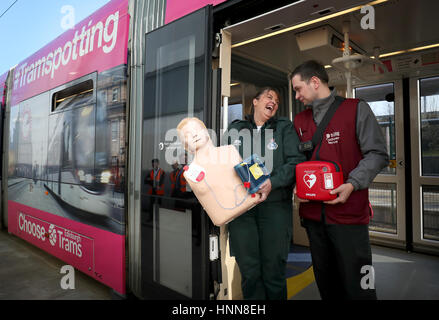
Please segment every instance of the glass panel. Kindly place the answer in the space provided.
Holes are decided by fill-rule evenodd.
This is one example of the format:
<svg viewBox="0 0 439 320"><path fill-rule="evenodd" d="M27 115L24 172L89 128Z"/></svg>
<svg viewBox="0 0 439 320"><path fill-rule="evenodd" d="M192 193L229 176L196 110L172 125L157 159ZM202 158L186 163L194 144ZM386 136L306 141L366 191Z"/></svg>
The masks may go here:
<svg viewBox="0 0 439 320"><path fill-rule="evenodd" d="M427 176L439 176L439 77L433 78L420 80L420 103L421 139L422 175Z"/></svg>
<svg viewBox="0 0 439 320"><path fill-rule="evenodd" d="M396 184L378 183L372 183L369 189L369 197L372 207L374 214L369 226L369 230L389 233L396 234L397 232L397 224L396 205L397 201L396 190Z"/></svg>
<svg viewBox="0 0 439 320"><path fill-rule="evenodd" d="M161 284L174 290L188 297L192 297L192 256L186 253L191 252L192 240L192 223L191 225L192 215L190 210L183 211L169 210L171 209L160 208L160 224L159 241L160 247L158 260L159 264L158 268L160 275L159 280Z"/></svg>
<svg viewBox="0 0 439 320"><path fill-rule="evenodd" d="M43 198L38 197L46 191L43 184L45 178L48 140L47 139L49 94L45 93L34 97L17 105L11 107L9 131L10 132L9 147L8 184L9 188L8 199L25 205L34 207L41 210L45 210Z"/></svg>
<svg viewBox="0 0 439 320"><path fill-rule="evenodd" d="M57 181L63 183L76 184L80 184L90 191L98 191L106 186L101 185L94 173L95 143L95 105L93 104L70 110L66 109L62 112L52 114L49 118L49 154L51 155L48 159L48 180Z"/></svg>
<svg viewBox="0 0 439 320"><path fill-rule="evenodd" d="M104 72L98 75L97 96L96 125L96 138L95 175L107 183L111 190L113 195L114 206L120 208L124 208L125 169L126 155L125 145L126 143L125 131L126 133L126 120L125 122L127 96L126 92L127 88L126 66L120 66ZM114 101L113 96L115 89L118 94L118 98Z"/></svg>
<svg viewBox="0 0 439 320"><path fill-rule="evenodd" d="M244 119L243 111L243 107L242 104L232 104L234 105L229 105L228 110L228 125L229 127L231 123L236 120L240 120ZM222 105L221 110L221 119L223 119L224 115L224 108Z"/></svg>
<svg viewBox="0 0 439 320"><path fill-rule="evenodd" d="M235 120L241 120L244 118L243 115L243 108L242 104L237 104L233 105L230 105L229 108L228 121L229 119L229 125Z"/></svg>
<svg viewBox="0 0 439 320"><path fill-rule="evenodd" d="M427 239L439 241L439 186L423 186L422 189L423 216L423 235L424 239Z"/></svg>
<svg viewBox="0 0 439 320"><path fill-rule="evenodd" d="M126 92L126 66L120 66L103 72L98 75L98 99L92 97L92 92L72 94L74 87L65 84L66 89L61 91L66 97L59 97L57 111L50 113L52 102L49 92L38 95L11 108L8 173L9 199L25 205L121 235L125 234L124 184L124 150L121 146L125 146L125 101L119 99L117 103L111 102L111 89L114 84L121 88L120 94ZM117 148L110 150L111 134L110 121L118 122Z"/></svg>
<svg viewBox="0 0 439 320"><path fill-rule="evenodd" d="M206 9L197 12L146 35L147 48L146 53L143 123L142 162L142 271L142 289L144 297L153 299L170 298L205 298L202 291L204 278L200 277L203 266L202 259L203 253L201 245L201 207L183 178L183 167L192 159L185 152L176 136L176 128L182 119L189 117L196 117L204 121L206 104L208 100L206 85L210 80L210 57L206 41Z"/></svg>
<svg viewBox="0 0 439 320"><path fill-rule="evenodd" d="M378 122L381 128L386 141L387 149L390 156L390 166L384 168L381 172L383 174L396 174L396 157L395 134L395 119L394 96L394 86L392 82L388 84L383 84L358 88L355 89L355 94L356 98L365 100L370 106L377 119Z"/></svg>

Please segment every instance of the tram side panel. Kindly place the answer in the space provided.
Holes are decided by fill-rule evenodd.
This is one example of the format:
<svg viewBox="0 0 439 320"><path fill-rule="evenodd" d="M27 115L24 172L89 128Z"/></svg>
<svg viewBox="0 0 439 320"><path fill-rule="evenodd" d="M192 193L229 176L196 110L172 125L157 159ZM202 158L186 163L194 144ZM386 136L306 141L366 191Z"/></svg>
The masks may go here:
<svg viewBox="0 0 439 320"><path fill-rule="evenodd" d="M9 231L53 255L112 288L121 294L125 294L125 216L124 193L125 169L125 135L127 66L127 39L129 24L128 1L113 1L77 25L76 29L66 33L22 63L15 69L9 127L8 200L8 227ZM68 61L68 56L75 54L76 59ZM51 72L55 67L59 61L58 70ZM34 61L44 61L45 65ZM90 33L87 39L87 26Z"/></svg>
<svg viewBox="0 0 439 320"><path fill-rule="evenodd" d="M4 117L6 105L6 99L7 89L6 84L8 72L0 75L0 165L0 194L3 187L3 182L2 184L3 178L3 139ZM0 203L0 224L0 228L6 228L6 221L2 207L3 207L3 203ZM2 200L0 197L0 202L2 202Z"/></svg>

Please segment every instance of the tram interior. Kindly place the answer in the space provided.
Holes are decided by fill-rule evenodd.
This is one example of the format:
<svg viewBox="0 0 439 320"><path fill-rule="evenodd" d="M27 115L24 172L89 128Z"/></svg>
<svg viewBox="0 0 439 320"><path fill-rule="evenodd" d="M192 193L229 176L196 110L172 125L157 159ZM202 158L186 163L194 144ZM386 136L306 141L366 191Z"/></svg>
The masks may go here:
<svg viewBox="0 0 439 320"><path fill-rule="evenodd" d="M371 20L365 21L374 23L373 28L364 29L365 15L359 9L350 11L354 5L367 5L366 1L331 0L323 3L315 1L300 1L249 20L223 28L231 36L231 74L228 122L242 118L251 112L251 102L258 89L268 85L278 89L281 97L278 115L293 119L294 115L304 110L305 106L294 98L295 94L289 86L289 74L302 62L312 59L320 61L326 68L330 79L329 86L335 89L340 96L347 96L348 91L354 96L365 99L370 105L384 103L389 106L389 113L380 114L375 112L387 141L391 162L381 173L382 178L375 181L370 190L372 206L375 196L375 219L370 225L372 243L407 250L406 245L416 237L414 228L423 228L415 223L411 228L412 208L404 205L402 200L411 196L413 204L423 202L416 194L416 188L411 186L409 165L410 159L405 159L404 145L410 144L413 133L411 114L413 97L403 99L403 95L413 95L413 91L396 83L405 79L437 76L439 72L439 35L435 26L437 20L436 13L439 9L439 2L416 2L408 0L391 0L374 4ZM305 229L300 226L297 203L295 204L293 218L293 245L309 247ZM424 232L420 238L439 241L439 218L434 211L434 222L426 222L427 212L417 214L422 216ZM358 59L348 75L345 63L333 63L343 56L345 36L348 36L352 54L364 55L364 59ZM439 81L431 81L425 85L423 90L433 96L439 95ZM229 292L239 291L239 277L231 269L229 277L234 277L233 283L229 283ZM423 198L432 204L439 203L439 188L434 186L432 194ZM408 166L397 169L395 163L402 158ZM437 255L438 247L437 241L429 252ZM433 231L427 234L425 227L429 223ZM405 113L405 124L399 114ZM373 60L379 55L380 61ZM408 132L405 137L401 132ZM433 162L439 163L437 157ZM432 169L433 174L439 170ZM395 130L400 132L395 136Z"/></svg>
<svg viewBox="0 0 439 320"><path fill-rule="evenodd" d="M244 108L248 108L249 99L260 82L268 84L273 80L273 74L279 73L279 77L273 86L286 81L288 73L293 71L296 66L309 59L316 59L327 67L331 85L342 95L346 93L346 79L343 66L333 64L333 60L343 56L344 28L346 24L352 53L372 57L378 54L400 53L400 54L379 58L383 61L391 59L399 59L391 72L383 67L379 68L366 61L353 70L352 85L357 85L416 75L433 73L439 71L439 66L436 62L438 49L428 49L410 52L414 49L439 43L439 36L436 30L435 22L437 18L435 14L439 8L439 3L433 2L424 3L405 0L393 0L376 5L374 11L374 29L362 29L362 19L366 16L358 10L328 19L322 19L332 12L338 11L346 1L329 1L324 4L313 4L317 1L303 1L236 25L223 29L231 33L232 45L232 91L229 105L245 102ZM259 76L265 72L265 79L254 79L247 82L243 77L241 63L246 60L254 68L259 68ZM424 63L424 66L408 63L409 57L415 55L424 55L423 60L428 59L427 54L431 57L432 63ZM298 24L298 28L247 44L241 45L244 41L269 35L276 31L281 31ZM288 100L278 109L283 116L288 114ZM300 28L301 23L309 18L322 21L312 22ZM325 12L325 16L319 17L320 12ZM365 1L355 1L360 4Z"/></svg>
<svg viewBox="0 0 439 320"><path fill-rule="evenodd" d="M268 85L278 88L281 95L281 103L277 114L292 118L305 107L294 99L294 91L290 96L288 85L288 74L301 63L310 59L318 60L326 66L330 80L329 87L334 87L339 95L346 96L347 82L344 64L333 64L334 59L343 57L344 35L347 31L352 54L360 54L370 58L379 55L383 64L377 64L368 59L362 60L352 71L352 88L415 76L437 74L439 70L439 49L427 47L439 43L439 37L434 26L436 20L435 13L439 8L439 2L415 2L407 0L399 1L389 1L375 5L373 15L375 29L363 29L362 24L366 14L358 10L327 19L334 12L344 11L346 1L329 1L324 4L310 1L299 2L244 22L223 29L231 34L232 48L231 77L231 96L229 100L229 123L237 118L241 118L250 112L252 99L258 88ZM365 93L372 101L393 101L394 97L385 87ZM297 215L295 215L294 243L308 245L304 229L299 226ZM270 34L292 27L293 30L275 35ZM247 44L242 43L260 37L267 37ZM355 1L364 5L364 1Z"/></svg>

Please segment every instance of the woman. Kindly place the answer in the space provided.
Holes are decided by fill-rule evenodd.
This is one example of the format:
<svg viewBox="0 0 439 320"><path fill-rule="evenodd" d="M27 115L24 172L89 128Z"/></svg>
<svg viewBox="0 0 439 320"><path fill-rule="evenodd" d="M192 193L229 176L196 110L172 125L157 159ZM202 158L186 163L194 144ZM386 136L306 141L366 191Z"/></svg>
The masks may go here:
<svg viewBox="0 0 439 320"><path fill-rule="evenodd" d="M268 157L272 156L273 167L270 178L262 184L258 192L261 196L258 205L228 224L230 238L231 254L235 256L242 276L242 288L244 299L259 300L265 299L276 300L287 299L287 293L285 273L286 264L292 233L292 192L295 180L295 165L306 160L305 156L298 151L299 139L290 120L286 118L275 118L279 105L279 93L271 87L265 87L253 98L253 114L246 117L246 120L237 120L231 123L229 130L250 130L251 141L233 141L229 137L229 142L239 146L240 155L244 158L242 150L248 150L250 142L253 155L254 143L261 143L261 151L267 165ZM267 136L272 137L267 144Z"/></svg>

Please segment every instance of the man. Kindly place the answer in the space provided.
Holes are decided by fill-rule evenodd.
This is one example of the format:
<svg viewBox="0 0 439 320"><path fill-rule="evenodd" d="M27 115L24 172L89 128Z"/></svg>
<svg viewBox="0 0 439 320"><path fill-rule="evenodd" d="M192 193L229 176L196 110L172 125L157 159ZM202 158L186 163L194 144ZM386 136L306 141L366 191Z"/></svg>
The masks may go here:
<svg viewBox="0 0 439 320"><path fill-rule="evenodd" d="M157 159L153 159L152 162L152 168L149 173L145 178L145 184L149 184L152 188L147 192L151 195L156 195L163 196L164 194L164 178L165 174L163 170L159 166L159 160Z"/></svg>
<svg viewBox="0 0 439 320"><path fill-rule="evenodd" d="M183 172L184 174L184 165L180 167L177 161L175 162L174 162L172 166L173 170L170 174L171 186L171 197L182 198L183 198L186 192L186 187L187 183L185 178L184 177Z"/></svg>
<svg viewBox="0 0 439 320"><path fill-rule="evenodd" d="M324 132L322 140L314 149L309 160L316 160L318 151L319 160L337 161L341 166L345 183L330 192L339 196L334 200L325 202L308 201L296 198L300 203L300 213L302 224L306 229L309 239L315 277L322 299L376 299L376 289L362 288L361 279L366 275L361 273L364 266L372 266L372 260L368 229L371 212L367 189L375 177L388 163L388 157L385 141L378 123L368 104L357 99L345 99L337 109ZM307 61L294 70L292 76L292 85L296 95L296 99L312 107L295 116L294 125L299 138L303 142L311 140L317 127L330 107L335 102L336 90L331 91L328 86L328 76L323 65L315 61Z"/></svg>

